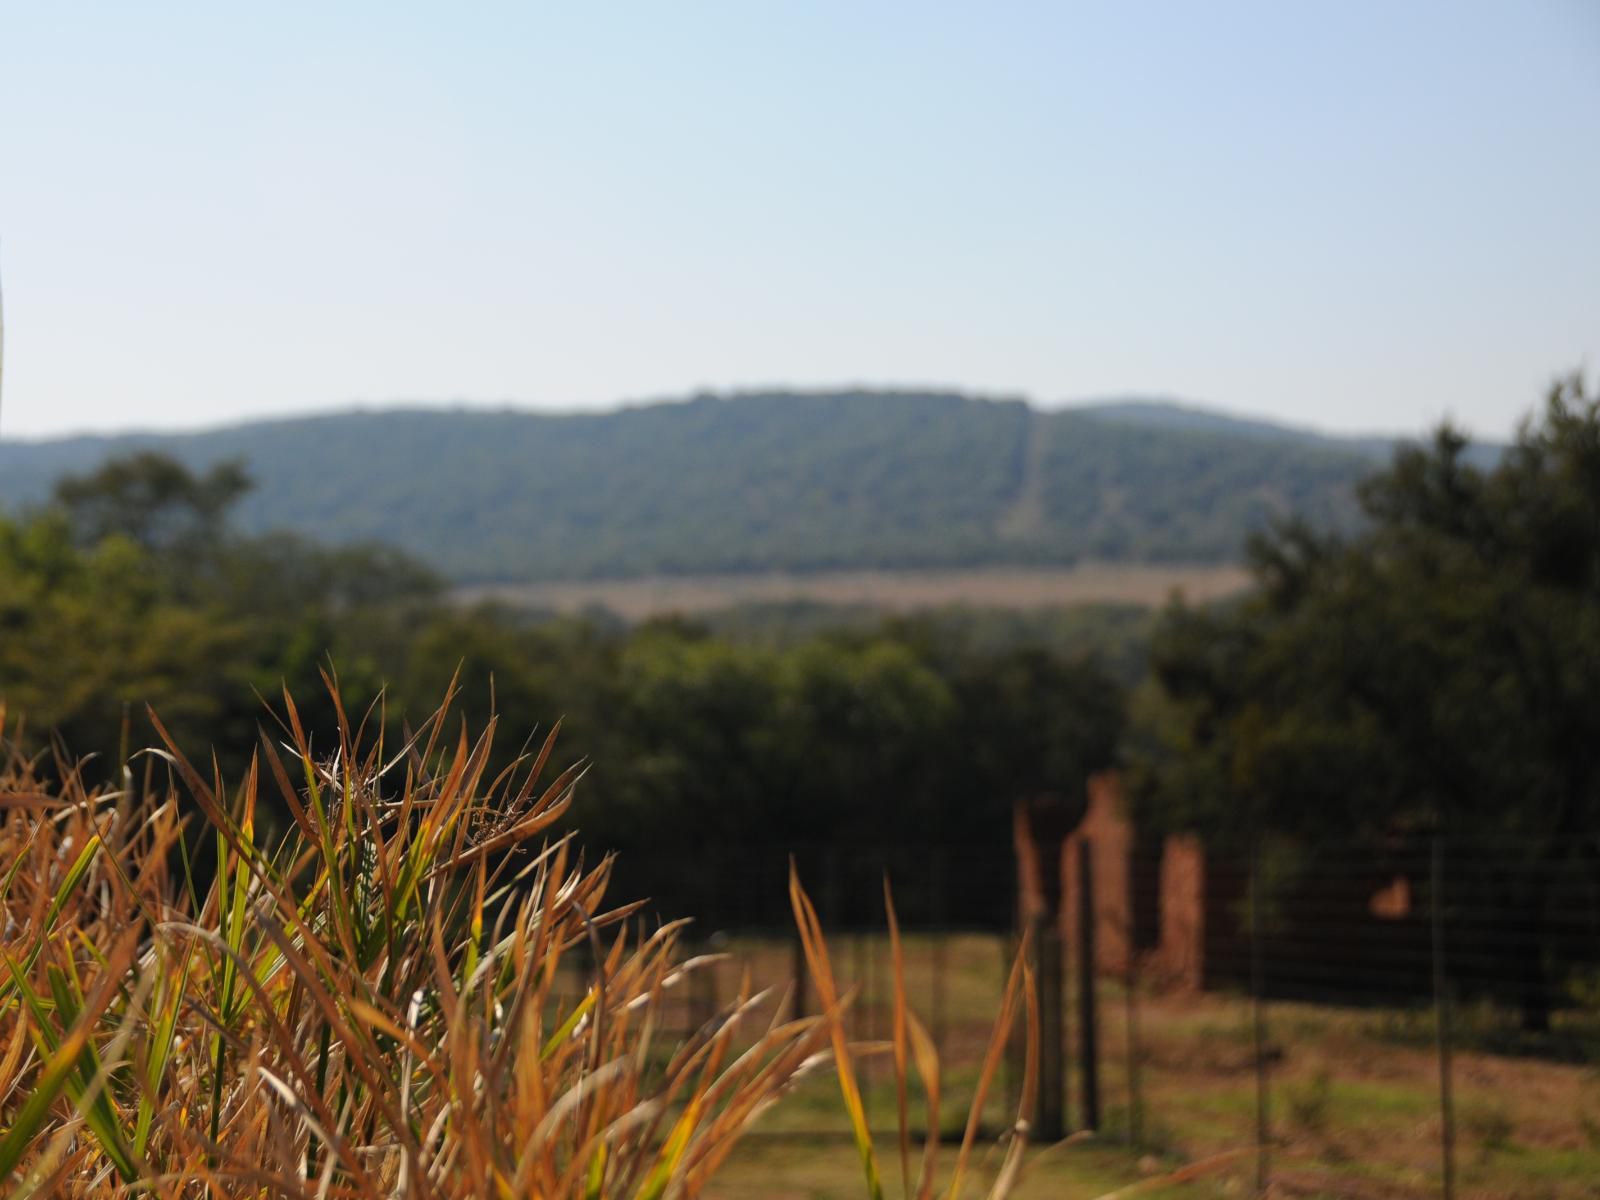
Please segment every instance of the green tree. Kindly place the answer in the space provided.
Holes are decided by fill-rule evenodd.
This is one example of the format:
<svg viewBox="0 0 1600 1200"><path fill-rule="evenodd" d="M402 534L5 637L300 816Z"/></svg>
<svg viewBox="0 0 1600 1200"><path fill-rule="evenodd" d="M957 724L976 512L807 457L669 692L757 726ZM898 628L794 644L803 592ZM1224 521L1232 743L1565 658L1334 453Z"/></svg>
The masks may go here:
<svg viewBox="0 0 1600 1200"><path fill-rule="evenodd" d="M945 744L955 711L950 687L905 645L885 638L854 644L823 638L800 647L785 656L779 667L779 702L772 741L779 753L789 815L783 828L796 842L882 845L940 840L942 823L936 788L939 782L939 748Z"/></svg>
<svg viewBox="0 0 1600 1200"><path fill-rule="evenodd" d="M274 696L285 683L302 700L302 718L313 730L333 730L336 718L319 679L331 649L338 649L347 702L374 697L422 612L436 606L441 594L437 578L404 556L382 547L325 548L288 534L243 539L232 532L228 515L249 484L239 468L227 463L199 476L171 459L147 452L61 483L52 506L16 520L0 519L0 700L33 731L33 744L58 735L71 753L106 752L128 738L135 749L153 741L143 710L151 704L185 745L214 747L225 767L236 774L255 745L264 714L258 696ZM95 769L116 770L115 764L102 759Z"/></svg>
<svg viewBox="0 0 1600 1200"><path fill-rule="evenodd" d="M232 460L215 465L199 476L168 455L147 451L109 460L90 473L64 477L54 487L53 500L66 514L80 543L91 546L113 535L122 535L156 553L194 553L214 546L222 537L230 510L252 485L242 463Z"/></svg>
<svg viewBox="0 0 1600 1200"><path fill-rule="evenodd" d="M1570 963L1551 921L1568 879L1593 877L1579 867L1600 862L1600 537L1600 400L1576 377L1560 381L1500 463L1487 471L1468 461L1466 439L1445 427L1429 446L1406 449L1360 488L1367 529L1342 537L1287 523L1251 545L1257 589L1246 601L1220 610L1173 609L1164 619L1151 650L1158 690L1147 697L1141 796L1147 820L1199 830L1221 845L1254 834L1394 846L1439 836L1480 849L1468 888L1500 907L1525 935L1511 945L1473 949L1522 983L1519 998L1527 1027L1547 1028L1555 975Z"/></svg>
<svg viewBox="0 0 1600 1200"><path fill-rule="evenodd" d="M242 657L241 630L235 624L173 601L147 551L121 535L110 536L85 549L76 544L67 523L52 513L17 523L0 521L0 695L14 718L24 719L37 736L59 735L72 752L104 751L119 745L124 714L134 714L143 737L142 704L157 704L177 730L210 741L224 696L248 687L234 669Z"/></svg>

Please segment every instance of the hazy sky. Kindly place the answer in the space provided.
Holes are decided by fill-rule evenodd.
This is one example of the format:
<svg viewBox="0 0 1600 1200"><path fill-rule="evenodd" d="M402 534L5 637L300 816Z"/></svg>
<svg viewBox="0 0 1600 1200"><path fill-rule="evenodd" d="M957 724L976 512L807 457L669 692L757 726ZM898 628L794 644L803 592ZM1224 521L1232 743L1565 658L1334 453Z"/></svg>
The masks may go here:
<svg viewBox="0 0 1600 1200"><path fill-rule="evenodd" d="M7 337L1 434L180 426L386 400L461 401L567 408L753 384L935 384L1028 395L1045 403L1117 394L1165 394L1336 429L1416 429L1450 412L1480 434L1504 435L1557 371L1600 364L1600 5L1593 0L1314 3L941 3L355 4L0 3L0 263Z"/></svg>

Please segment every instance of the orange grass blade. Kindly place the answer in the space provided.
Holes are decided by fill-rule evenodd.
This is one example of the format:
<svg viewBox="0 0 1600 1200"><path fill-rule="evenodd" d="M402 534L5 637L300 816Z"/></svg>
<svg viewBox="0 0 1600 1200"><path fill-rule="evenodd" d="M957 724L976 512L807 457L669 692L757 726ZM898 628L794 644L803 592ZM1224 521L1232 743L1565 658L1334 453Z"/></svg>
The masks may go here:
<svg viewBox="0 0 1600 1200"><path fill-rule="evenodd" d="M873 1142L852 1063L840 1004L823 934L815 909L800 883L796 867L791 859L790 870L790 888L791 900L805 956L829 1022L841 1094L861 1159L871 1200L882 1200L883 1191Z"/></svg>
<svg viewBox="0 0 1600 1200"><path fill-rule="evenodd" d="M915 1014L908 1012L907 1021L913 1055L927 1101L927 1125L922 1169L916 1194L919 1200L927 1200L933 1193L940 1135L940 1101L941 1095L940 1068L936 1046Z"/></svg>
<svg viewBox="0 0 1600 1200"><path fill-rule="evenodd" d="M1014 1021L1018 997L1023 982L1029 938L1025 935L1011 970L1002 1002L1001 1014L992 1033L981 1072L977 1090L971 1106L956 1165L948 1193L949 1200L955 1200L959 1192L981 1120L983 1106L997 1070Z"/></svg>

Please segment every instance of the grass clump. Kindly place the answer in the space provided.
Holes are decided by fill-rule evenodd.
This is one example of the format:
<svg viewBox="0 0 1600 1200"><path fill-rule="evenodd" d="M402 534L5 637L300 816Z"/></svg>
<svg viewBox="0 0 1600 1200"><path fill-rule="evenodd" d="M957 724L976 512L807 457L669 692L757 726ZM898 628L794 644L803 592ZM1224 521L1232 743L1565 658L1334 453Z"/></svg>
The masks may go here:
<svg viewBox="0 0 1600 1200"><path fill-rule="evenodd" d="M327 679L338 735L316 750L290 695L237 786L197 767L150 714L164 745L122 765L119 788L94 787L71 761L26 759L8 740L0 706L0 1166L6 1200L40 1197L291 1197L297 1200L518 1200L525 1196L676 1200L705 1190L754 1123L811 1071L831 1066L853 1131L868 1200L880 1200L894 1176L908 1198L955 1197L986 1175L991 1199L1007 1196L1021 1180L1036 1089L1039 1019L1025 945L1015 957L952 1164L940 1164L941 1067L931 1036L908 1004L904 950L887 879L884 885L893 986L888 1041L862 1045L845 1036L853 992L838 986L817 912L793 871L790 898L820 1013L785 1020L789 1005L743 984L707 1022L685 1035L668 1035L667 992L723 956L683 957L680 922L650 924L636 905L606 906L611 859L591 864L555 826L571 805L580 767L547 775L557 731L490 776L494 720L476 738L452 724L450 699L394 746L380 704L353 723ZM1022 1098L993 1170L973 1160L986 1106L1017 1022L1027 1031ZM857 1078L857 1062L871 1054L893 1062L897 1161L884 1169ZM287 813L282 834L266 836L265 806ZM1213 1170L1221 1158L1175 1171L1169 1182ZM914 1148L912 1113L925 1114L924 1145Z"/></svg>
<svg viewBox="0 0 1600 1200"><path fill-rule="evenodd" d="M831 1033L827 1016L747 1028L756 998L742 992L691 1037L664 1045L657 1028L663 993L700 964L677 954L678 924L648 929L626 908L605 908L610 860L590 865L551 828L569 806L579 771L570 768L543 782L555 735L493 779L485 776L494 724L475 739L447 732L448 703L397 747L340 714L338 743L317 754L286 694L280 737L264 741L242 782L230 792L169 743L144 761L146 786L96 790L65 762L49 773L10 750L0 765L0 1173L11 1196L527 1197L692 1194L722 1163L743 1132L817 1057ZM268 794L290 814L288 833L267 845L255 817ZM577 974L572 995L557 984Z"/></svg>

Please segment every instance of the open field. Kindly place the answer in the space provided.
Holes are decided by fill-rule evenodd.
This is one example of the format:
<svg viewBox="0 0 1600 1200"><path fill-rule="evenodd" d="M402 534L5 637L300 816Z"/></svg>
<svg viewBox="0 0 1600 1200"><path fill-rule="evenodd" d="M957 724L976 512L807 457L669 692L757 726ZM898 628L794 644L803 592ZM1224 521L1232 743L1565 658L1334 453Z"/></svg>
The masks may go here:
<svg viewBox="0 0 1600 1200"><path fill-rule="evenodd" d="M1108 980L1100 984L1101 1135L1032 1153L1020 1196L1096 1196L1234 1151L1236 1155L1190 1183L1153 1187L1146 1195L1217 1197L1254 1195L1255 1078L1249 1002L1236 994L1137 994L1138 1146L1132 1146L1127 993ZM1423 1197L1441 1194L1439 1080L1429 1011L1274 1003L1267 1008L1272 1195L1288 1197ZM1458 1197L1600 1197L1600 1076L1595 1067L1460 1050L1454 1058ZM849 1142L832 1075L816 1075L767 1116L707 1194L724 1199L863 1195L857 1153ZM948 1097L941 1115L945 1170L950 1168L1001 987L1006 940L984 934L908 942L908 991L925 1019L938 1006ZM833 937L835 967L863 990L852 1017L854 1036L866 1044L888 1037L887 945L879 937ZM785 985L790 951L784 942L735 939L713 987L726 998L747 966L758 984ZM885 1175L898 1193L894 1087L888 1063L869 1059L862 1075ZM1005 1128L1017 1077L1011 1063L985 1110L986 1129ZM993 1172L1004 1150L989 1141L976 1155ZM935 953L944 956L942 995L933 999ZM1078 1113L1076 1066L1071 1064L1070 1119ZM925 1123L921 1105L913 1102L913 1125Z"/></svg>
<svg viewBox="0 0 1600 1200"><path fill-rule="evenodd" d="M960 605L1018 609L1097 603L1157 606L1179 591L1192 601L1206 601L1238 591L1248 584L1248 574L1241 567L1198 564L1146 565L1096 563L1049 569L872 570L792 574L778 573L643 577L635 579L468 586L457 589L455 596L464 603L491 601L531 608L573 613L597 605L631 621L668 613L704 613L743 604L791 601L873 606L893 611Z"/></svg>

